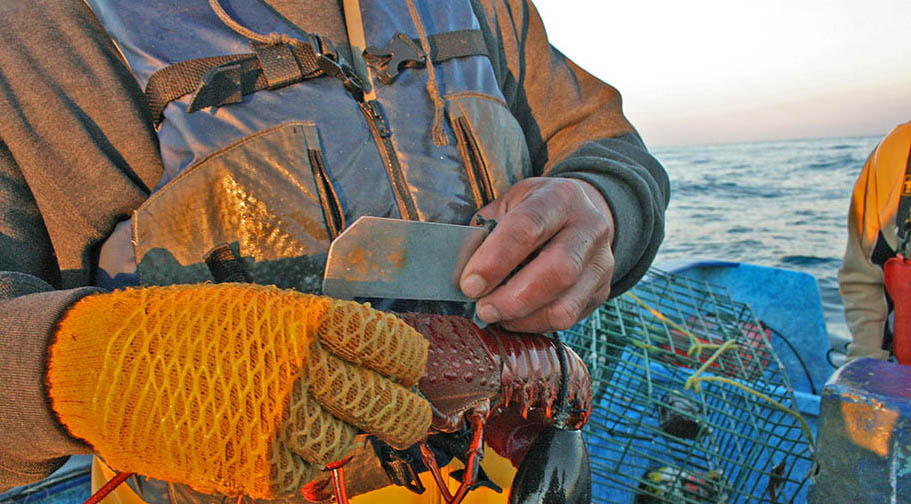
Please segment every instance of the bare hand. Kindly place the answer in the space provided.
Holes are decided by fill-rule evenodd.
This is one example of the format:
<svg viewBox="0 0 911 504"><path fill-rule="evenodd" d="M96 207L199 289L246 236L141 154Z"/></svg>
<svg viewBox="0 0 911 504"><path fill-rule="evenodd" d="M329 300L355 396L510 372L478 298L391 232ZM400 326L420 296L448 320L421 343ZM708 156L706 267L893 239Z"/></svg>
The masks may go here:
<svg viewBox="0 0 911 504"><path fill-rule="evenodd" d="M534 177L518 182L496 200L477 212L486 219L496 219L497 226L471 257L462 272L460 287L467 296L478 299L477 315L487 323L499 322L506 329L523 332L546 332L568 328L602 304L609 295L614 263L611 247L614 231L612 215L601 193L587 182L566 178ZM529 262L504 282L517 267L529 258Z"/></svg>

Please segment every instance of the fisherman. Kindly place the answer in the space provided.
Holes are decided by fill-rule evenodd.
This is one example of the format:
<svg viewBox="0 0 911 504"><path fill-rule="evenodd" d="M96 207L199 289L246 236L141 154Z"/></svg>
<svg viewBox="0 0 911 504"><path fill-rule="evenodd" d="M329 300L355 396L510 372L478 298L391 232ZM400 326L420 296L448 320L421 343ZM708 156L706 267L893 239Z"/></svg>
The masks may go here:
<svg viewBox="0 0 911 504"><path fill-rule="evenodd" d="M0 65L0 347L2 395L0 414L0 488L40 481L73 454L96 453L115 469L148 475L132 486L144 501L221 502L217 494L278 498L292 495L325 464L349 453L356 432L367 432L398 446L414 442L427 428L430 406L410 390L422 371L427 345L394 317L368 307L316 296L329 242L362 214L468 225L477 213L499 224L466 265L460 284L466 295L478 299L478 317L517 331L540 332L565 328L640 280L663 238L663 217L669 194L667 176L621 112L620 95L550 47L537 12L529 0L345 0L338 2L215 0L39 0L2 3ZM96 477L107 470L97 458Z"/></svg>
<svg viewBox="0 0 911 504"><path fill-rule="evenodd" d="M883 360L889 359L895 349L901 348L901 343L894 340L892 322L897 303L907 304L908 298L895 299L892 295L901 285L896 284L899 276L889 277L896 283L890 286L884 275L884 269L902 268L895 255L900 252L907 258L908 250L901 247L900 242L908 240L911 205L911 123L905 123L898 126L885 136L870 155L854 187L848 218L848 240L843 262L838 274L839 284L847 322L852 337L847 358L871 357ZM909 348L911 341L907 341L904 348ZM887 266L890 260L897 259Z"/></svg>

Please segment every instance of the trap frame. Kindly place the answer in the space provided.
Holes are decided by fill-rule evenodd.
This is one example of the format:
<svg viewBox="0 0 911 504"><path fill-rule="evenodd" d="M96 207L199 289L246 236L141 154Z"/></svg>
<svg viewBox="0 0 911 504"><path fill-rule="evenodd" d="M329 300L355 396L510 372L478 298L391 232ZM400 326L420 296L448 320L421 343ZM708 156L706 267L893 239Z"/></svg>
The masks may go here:
<svg viewBox="0 0 911 504"><path fill-rule="evenodd" d="M577 352L589 366L596 405L584 433L590 454L593 482L593 502L616 503L781 503L802 502L815 466L815 449L812 430L796 410L794 395L786 373L769 341L769 333L753 314L749 306L732 300L724 288L653 269L635 288L605 304L583 322L562 333L563 340Z"/></svg>

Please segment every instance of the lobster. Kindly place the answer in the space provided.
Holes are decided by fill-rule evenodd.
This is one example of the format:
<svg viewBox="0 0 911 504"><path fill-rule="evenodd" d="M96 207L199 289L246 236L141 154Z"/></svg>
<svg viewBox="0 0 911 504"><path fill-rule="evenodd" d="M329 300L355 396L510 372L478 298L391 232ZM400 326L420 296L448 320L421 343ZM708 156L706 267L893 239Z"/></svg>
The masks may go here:
<svg viewBox="0 0 911 504"><path fill-rule="evenodd" d="M510 493L509 503L541 503L548 494L548 502L589 503L591 495L591 482L587 455L579 430L587 422L593 404L589 373L581 358L554 337L537 334L517 334L492 326L480 329L468 319L459 316L406 313L398 315L430 341L425 374L419 384L420 393L431 403L433 414L430 436L418 445L423 468L429 470L447 504L459 504L470 490L479 485L496 486L485 479L479 465L484 443L518 468ZM441 474L434 447L436 438L465 431L470 435L466 453L458 454L465 464L459 488L451 494ZM327 466L333 477L311 481L302 491L306 499L316 502L329 498L330 480L336 502L347 503L343 469L345 460ZM398 483L420 493L423 489L413 463L407 480ZM555 491L562 499L552 500Z"/></svg>
<svg viewBox="0 0 911 504"><path fill-rule="evenodd" d="M466 317L407 313L398 315L429 341L427 368L418 386L420 392L431 404L433 416L428 437L414 448L420 455L408 457L375 439L370 441L390 481L419 493L424 491L417 474L428 469L447 504L459 504L470 491L481 484L500 490L487 479L480 467L484 443L518 468L509 495L509 504L556 502L571 504L589 503L591 496L591 479L587 453L579 430L588 420L592 407L592 392L588 370L579 356L553 336L513 333L494 326L480 329ZM361 479L376 483L376 474L358 474L362 468L348 458L325 465L327 476L315 478L300 491L305 500L319 502L334 497L338 504L348 503L345 468ZM455 494L449 491L439 468L441 451L446 455L458 457L465 463L465 471L450 473L462 481ZM85 503L95 504L127 478L130 473L119 473ZM390 458L407 464L395 470L386 464ZM453 442L467 436L468 443ZM357 493L373 489L361 487Z"/></svg>

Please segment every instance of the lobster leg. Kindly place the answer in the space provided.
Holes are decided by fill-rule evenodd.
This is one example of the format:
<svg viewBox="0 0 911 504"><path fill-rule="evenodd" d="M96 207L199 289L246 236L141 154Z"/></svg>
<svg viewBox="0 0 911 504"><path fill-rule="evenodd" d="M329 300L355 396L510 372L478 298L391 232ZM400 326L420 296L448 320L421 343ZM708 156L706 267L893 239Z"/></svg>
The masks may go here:
<svg viewBox="0 0 911 504"><path fill-rule="evenodd" d="M451 502L452 496L444 480L441 473L434 454L427 445L425 440L418 444L424 465L428 468L443 496L443 497L446 502Z"/></svg>
<svg viewBox="0 0 911 504"><path fill-rule="evenodd" d="M486 403L472 411L469 420L472 430L472 440L468 450L465 470L460 485L455 494L451 494L437 464L435 456L425 442L420 443L419 447L421 452L423 462L431 473L442 495L444 501L448 504L459 504L476 484L480 465L480 461L483 457L484 426L488 412L488 407Z"/></svg>
<svg viewBox="0 0 911 504"><path fill-rule="evenodd" d="M462 481L456 493L448 504L459 504L476 483L480 461L483 457L483 445L484 425L486 418L486 411L483 415L476 410L471 413L470 422L472 426L473 436L471 444L469 448L465 471L463 475Z"/></svg>
<svg viewBox="0 0 911 504"><path fill-rule="evenodd" d="M344 479L344 465L351 460L350 456L345 459L327 464L325 467L326 470L331 470L332 476L333 487L335 498L335 502L338 504L349 504Z"/></svg>

